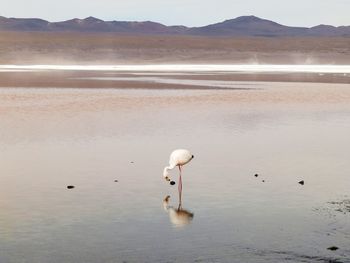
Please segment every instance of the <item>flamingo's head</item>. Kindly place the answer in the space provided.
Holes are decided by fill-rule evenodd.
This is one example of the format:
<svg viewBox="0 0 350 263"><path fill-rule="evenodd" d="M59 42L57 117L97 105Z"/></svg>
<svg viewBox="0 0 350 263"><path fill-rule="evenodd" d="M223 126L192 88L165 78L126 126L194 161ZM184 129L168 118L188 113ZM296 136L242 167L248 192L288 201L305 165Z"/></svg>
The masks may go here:
<svg viewBox="0 0 350 263"><path fill-rule="evenodd" d="M165 167L163 172L163 176L166 181L169 182L171 181L170 176L170 174L168 172L168 167Z"/></svg>
<svg viewBox="0 0 350 263"><path fill-rule="evenodd" d="M163 175L164 179L168 182L170 182L170 185L175 185L175 182L170 179L170 174L169 176L168 169L170 168L166 167L164 169Z"/></svg>
<svg viewBox="0 0 350 263"><path fill-rule="evenodd" d="M175 185L175 182L174 181L170 181L172 180L167 176L165 176L165 180L171 183L169 184L171 185Z"/></svg>

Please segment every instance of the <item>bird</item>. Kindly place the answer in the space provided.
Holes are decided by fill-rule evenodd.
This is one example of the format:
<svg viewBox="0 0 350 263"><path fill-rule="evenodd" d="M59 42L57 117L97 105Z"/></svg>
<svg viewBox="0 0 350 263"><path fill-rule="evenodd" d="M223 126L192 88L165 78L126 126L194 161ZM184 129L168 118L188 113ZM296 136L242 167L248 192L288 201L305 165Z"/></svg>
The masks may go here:
<svg viewBox="0 0 350 263"><path fill-rule="evenodd" d="M180 203L181 203L182 183L182 166L190 162L194 157L189 150L183 149L177 149L172 152L170 156L169 162L169 166L164 167L163 175L166 181L170 182L170 185L175 185L175 182L171 180L169 173L169 170L173 170L177 165L179 169L179 184L178 186Z"/></svg>

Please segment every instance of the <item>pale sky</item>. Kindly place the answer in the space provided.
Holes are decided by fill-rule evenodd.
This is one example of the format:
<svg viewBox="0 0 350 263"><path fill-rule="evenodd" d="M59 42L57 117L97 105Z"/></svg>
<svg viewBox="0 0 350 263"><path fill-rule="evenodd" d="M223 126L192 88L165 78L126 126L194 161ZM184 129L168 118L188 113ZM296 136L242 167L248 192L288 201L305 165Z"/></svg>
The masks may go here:
<svg viewBox="0 0 350 263"><path fill-rule="evenodd" d="M60 21L75 18L84 18L89 16L93 16L104 20L135 21L141 21L150 20L168 25L175 25L180 24L188 26L201 26L214 23L244 15L253 15L280 23L285 25L294 26L312 26L320 24L329 24L337 26L342 25L350 25L350 0L213 0L209 1L205 0L0 0L0 16L11 17L36 17L45 19L51 21Z"/></svg>

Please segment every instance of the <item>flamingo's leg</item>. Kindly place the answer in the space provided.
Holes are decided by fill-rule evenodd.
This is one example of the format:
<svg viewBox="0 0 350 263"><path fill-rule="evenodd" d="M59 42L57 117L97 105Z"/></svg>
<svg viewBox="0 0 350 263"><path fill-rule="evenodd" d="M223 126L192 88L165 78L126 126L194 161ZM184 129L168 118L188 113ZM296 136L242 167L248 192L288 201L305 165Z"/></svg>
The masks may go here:
<svg viewBox="0 0 350 263"><path fill-rule="evenodd" d="M181 208L182 202L182 170L180 165L178 166L179 168L179 173L180 171L179 180L178 186L179 198L179 209Z"/></svg>

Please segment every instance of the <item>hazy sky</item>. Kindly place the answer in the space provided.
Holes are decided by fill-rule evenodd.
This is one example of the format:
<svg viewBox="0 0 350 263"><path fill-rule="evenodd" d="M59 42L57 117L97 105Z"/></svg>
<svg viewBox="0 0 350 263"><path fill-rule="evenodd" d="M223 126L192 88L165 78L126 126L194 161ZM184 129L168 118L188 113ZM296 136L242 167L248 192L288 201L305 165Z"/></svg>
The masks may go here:
<svg viewBox="0 0 350 263"><path fill-rule="evenodd" d="M8 17L38 17L52 21L58 21L65 20L77 17L82 18L89 16L94 16L106 20L135 20L139 21L148 20L156 21L169 25L181 24L189 26L199 26L217 22L243 15L254 15L281 23L281 24L297 26L312 26L320 24L345 25L350 25L350 0L94 0L0 0L0 15Z"/></svg>

